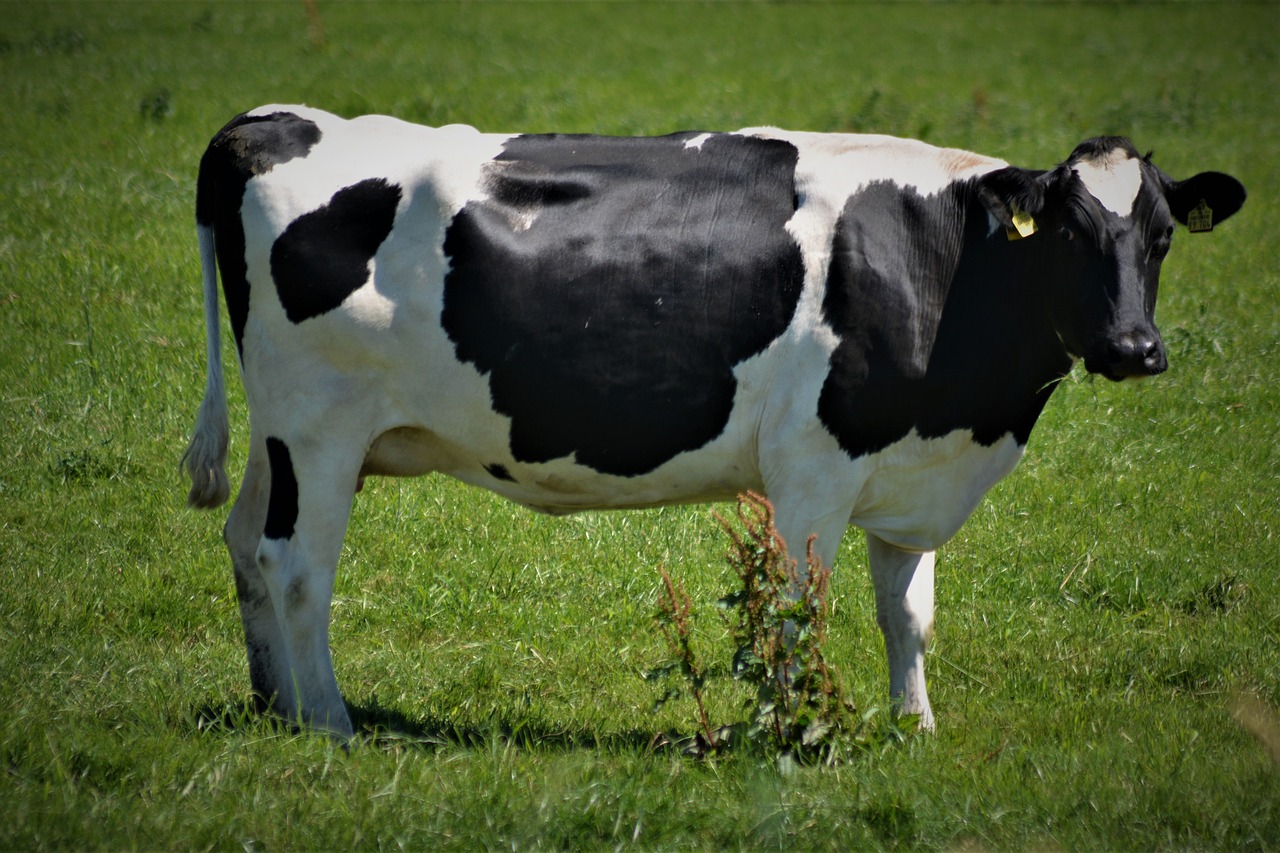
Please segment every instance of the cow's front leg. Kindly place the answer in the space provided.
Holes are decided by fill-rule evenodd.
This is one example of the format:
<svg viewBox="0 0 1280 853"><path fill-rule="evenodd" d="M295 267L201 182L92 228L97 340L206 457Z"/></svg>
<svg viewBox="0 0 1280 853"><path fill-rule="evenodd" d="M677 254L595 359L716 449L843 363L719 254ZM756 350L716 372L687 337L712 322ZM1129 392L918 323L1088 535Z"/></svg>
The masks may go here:
<svg viewBox="0 0 1280 853"><path fill-rule="evenodd" d="M812 567L809 562L811 557L820 566L831 569L847 526L850 509L848 505L837 500L821 501L809 494L797 496L784 493L779 497L773 497L775 528L787 549L787 558L796 562L796 584L787 592L793 601L800 598ZM783 625L783 638L789 651L795 648L796 626L789 621ZM782 683L789 684L798 672L798 665L794 665L790 671L776 673Z"/></svg>
<svg viewBox="0 0 1280 853"><path fill-rule="evenodd" d="M913 552L896 547L868 532L867 537L869 561L875 590L878 622L884 637L889 670L890 694L895 702L898 713L919 715L921 730L934 730L934 719L927 695L924 668L924 654L933 634L934 588L934 552Z"/></svg>
<svg viewBox="0 0 1280 853"><path fill-rule="evenodd" d="M329 447L323 450L312 447L310 453L295 453L284 440L268 436L266 446L271 472L271 487L263 534L257 550L257 561L277 618L289 663L291 688L296 702L285 710L298 715L303 723L346 739L354 731L334 674L329 645L329 617L338 560L352 505L357 473L354 466L343 466L344 455Z"/></svg>

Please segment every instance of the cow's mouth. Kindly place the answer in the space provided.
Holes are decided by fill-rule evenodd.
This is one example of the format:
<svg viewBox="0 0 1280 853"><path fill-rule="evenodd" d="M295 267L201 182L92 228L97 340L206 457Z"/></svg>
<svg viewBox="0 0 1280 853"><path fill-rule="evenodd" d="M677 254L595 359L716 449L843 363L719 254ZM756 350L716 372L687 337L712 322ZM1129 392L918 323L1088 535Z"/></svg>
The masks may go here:
<svg viewBox="0 0 1280 853"><path fill-rule="evenodd" d="M1134 379L1142 379L1158 375L1166 371L1168 366L1163 347L1158 339L1140 339L1124 338L1106 345L1101 353L1085 357L1085 366L1087 371L1115 382Z"/></svg>

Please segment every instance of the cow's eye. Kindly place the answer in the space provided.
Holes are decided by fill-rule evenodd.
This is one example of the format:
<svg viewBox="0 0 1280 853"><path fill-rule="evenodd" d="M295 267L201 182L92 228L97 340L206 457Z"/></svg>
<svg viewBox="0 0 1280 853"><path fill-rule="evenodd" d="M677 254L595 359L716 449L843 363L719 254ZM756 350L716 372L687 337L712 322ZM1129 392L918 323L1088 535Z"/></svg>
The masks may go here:
<svg viewBox="0 0 1280 853"><path fill-rule="evenodd" d="M1075 233L1069 227L1063 226L1059 229L1060 236L1065 240L1069 242L1073 241L1075 238Z"/></svg>

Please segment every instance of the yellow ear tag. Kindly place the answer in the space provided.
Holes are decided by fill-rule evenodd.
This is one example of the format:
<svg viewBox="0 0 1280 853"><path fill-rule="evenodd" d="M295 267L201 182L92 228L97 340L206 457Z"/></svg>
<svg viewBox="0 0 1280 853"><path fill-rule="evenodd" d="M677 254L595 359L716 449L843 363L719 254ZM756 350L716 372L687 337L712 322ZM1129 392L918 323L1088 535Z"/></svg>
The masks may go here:
<svg viewBox="0 0 1280 853"><path fill-rule="evenodd" d="M1196 233L1208 232L1213 230L1212 210L1202 198L1198 205L1188 213L1186 223L1189 232Z"/></svg>
<svg viewBox="0 0 1280 853"><path fill-rule="evenodd" d="M1013 229L1006 229L1008 240L1017 240L1028 237L1037 232L1038 228L1032 216L1015 205L1011 205Z"/></svg>

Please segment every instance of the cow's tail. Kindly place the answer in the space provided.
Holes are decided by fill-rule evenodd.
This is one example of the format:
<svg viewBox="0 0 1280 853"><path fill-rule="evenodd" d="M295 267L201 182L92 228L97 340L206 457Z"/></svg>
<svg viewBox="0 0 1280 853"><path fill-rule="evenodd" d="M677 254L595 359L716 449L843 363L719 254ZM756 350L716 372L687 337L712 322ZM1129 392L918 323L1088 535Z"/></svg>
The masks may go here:
<svg viewBox="0 0 1280 853"><path fill-rule="evenodd" d="M199 409L193 435L182 459L182 465L190 477L192 485L188 497L188 506L203 508L214 508L226 502L230 490L225 468L229 441L228 414L223 371L217 274L213 227L202 223L197 225L202 270L207 352L207 376L204 398Z"/></svg>

